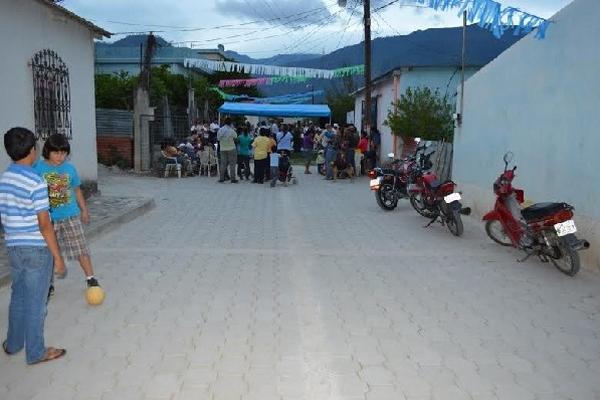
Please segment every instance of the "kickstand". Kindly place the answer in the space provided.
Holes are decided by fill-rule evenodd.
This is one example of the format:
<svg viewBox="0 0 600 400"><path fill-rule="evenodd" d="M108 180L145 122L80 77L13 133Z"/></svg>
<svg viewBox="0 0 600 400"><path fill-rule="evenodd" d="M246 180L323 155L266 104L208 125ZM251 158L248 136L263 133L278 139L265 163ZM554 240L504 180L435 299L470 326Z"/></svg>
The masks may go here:
<svg viewBox="0 0 600 400"><path fill-rule="evenodd" d="M530 252L532 253L527 253L526 257L525 257L521 259L517 259L517 262L524 262L533 255L534 255L534 252Z"/></svg>
<svg viewBox="0 0 600 400"><path fill-rule="evenodd" d="M438 219L439 215L436 215L428 224L423 227L424 228L426 228L433 224L437 219Z"/></svg>

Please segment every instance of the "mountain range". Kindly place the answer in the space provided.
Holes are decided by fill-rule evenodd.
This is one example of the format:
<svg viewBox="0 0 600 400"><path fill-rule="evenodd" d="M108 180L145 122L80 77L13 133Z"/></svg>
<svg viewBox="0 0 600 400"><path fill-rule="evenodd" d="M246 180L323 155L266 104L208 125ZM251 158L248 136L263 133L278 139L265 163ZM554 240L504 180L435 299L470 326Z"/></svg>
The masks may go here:
<svg viewBox="0 0 600 400"><path fill-rule="evenodd" d="M460 64L462 40L462 27L436 28L420 30L404 35L377 38L372 41L372 69L374 77L398 66L456 66ZM230 50L224 52L225 56L236 62L331 69L364 63L363 42L356 44L344 47L324 55L305 53L279 54L268 58L255 58ZM466 30L466 65L483 66L520 39L522 35L515 36L508 32L498 40L487 30L471 24ZM112 43L96 42L97 47L137 47L146 40L147 35L131 35ZM173 47L165 40L157 35L157 41L160 47Z"/></svg>
<svg viewBox="0 0 600 400"><path fill-rule="evenodd" d="M372 77L374 78L398 67L435 66L447 66L456 67L460 65L461 59L463 28L458 26L449 28L435 28L420 30L404 35L377 38L372 41ZM224 52L226 57L237 62L328 69L332 69L364 63L363 42L344 47L324 55L300 53L288 54L280 54L267 58L255 58L229 50ZM498 40L487 30L475 25L469 25L466 29L466 65L478 67L484 66L524 36L514 35L509 31ZM260 88L265 95L274 95L299 91L306 91L308 87L312 89L324 89L332 84L321 80L312 80L309 85L277 85ZM100 47L137 47L146 40L146 35L132 35L112 43L95 43ZM161 47L173 47L165 40L157 36L157 41ZM361 85L363 81L361 77L354 77L355 86Z"/></svg>

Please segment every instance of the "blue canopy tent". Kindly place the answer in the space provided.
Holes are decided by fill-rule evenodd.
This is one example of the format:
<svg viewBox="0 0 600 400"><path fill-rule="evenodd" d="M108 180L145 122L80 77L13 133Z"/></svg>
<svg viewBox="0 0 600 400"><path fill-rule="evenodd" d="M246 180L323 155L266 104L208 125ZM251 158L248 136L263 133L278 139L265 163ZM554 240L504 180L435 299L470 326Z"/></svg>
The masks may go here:
<svg viewBox="0 0 600 400"><path fill-rule="evenodd" d="M219 109L219 120L221 114L229 114L274 117L329 117L331 121L331 110L327 105L299 104L268 104L246 103L241 103L225 102Z"/></svg>

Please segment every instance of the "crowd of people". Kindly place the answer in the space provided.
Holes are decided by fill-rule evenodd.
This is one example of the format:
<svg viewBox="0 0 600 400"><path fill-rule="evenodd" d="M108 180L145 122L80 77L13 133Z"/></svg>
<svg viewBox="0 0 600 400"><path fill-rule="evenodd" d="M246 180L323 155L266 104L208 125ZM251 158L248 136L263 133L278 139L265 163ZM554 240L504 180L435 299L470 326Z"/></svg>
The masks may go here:
<svg viewBox="0 0 600 400"><path fill-rule="evenodd" d="M337 124L327 124L322 128L311 122L291 124L281 123L275 119L261 121L255 127L247 121L235 125L232 119L228 117L223 120L223 124L194 121L190 129L190 135L178 143L171 141L162 142L161 150L166 158L172 162L181 164L184 174L213 175L209 167L206 172L201 166L207 163L203 161L212 158L219 163L219 182L237 183L244 179L259 184L269 180L273 183L280 171L289 171L289 157L293 154L301 155L305 174L312 174L311 166L315 163L317 172L325 176L324 179L334 181L339 178L352 178L375 166L378 146L377 131L370 138L351 124L341 127Z"/></svg>

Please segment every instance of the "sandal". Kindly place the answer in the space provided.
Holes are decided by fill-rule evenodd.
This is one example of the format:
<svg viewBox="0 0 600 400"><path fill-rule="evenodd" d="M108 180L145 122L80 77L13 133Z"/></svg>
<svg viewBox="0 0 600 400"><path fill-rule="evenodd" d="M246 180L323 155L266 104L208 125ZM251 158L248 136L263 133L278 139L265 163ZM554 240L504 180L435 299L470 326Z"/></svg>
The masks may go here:
<svg viewBox="0 0 600 400"><path fill-rule="evenodd" d="M42 359L36 361L29 364L29 365L33 365L44 362L55 360L59 358L60 358L66 354L66 350L64 349L59 349L51 347L48 347Z"/></svg>
<svg viewBox="0 0 600 400"><path fill-rule="evenodd" d="M8 356L15 354L10 352L7 349L7 340L4 340L2 343L2 347L4 352L5 352L6 355L10 355Z"/></svg>

